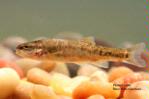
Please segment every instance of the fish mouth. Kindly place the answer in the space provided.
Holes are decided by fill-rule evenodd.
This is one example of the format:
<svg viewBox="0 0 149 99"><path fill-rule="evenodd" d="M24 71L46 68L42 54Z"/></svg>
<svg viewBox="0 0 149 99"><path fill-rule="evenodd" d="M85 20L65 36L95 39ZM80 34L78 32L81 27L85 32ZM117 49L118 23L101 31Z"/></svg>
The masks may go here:
<svg viewBox="0 0 149 99"><path fill-rule="evenodd" d="M22 57L29 57L29 53L28 55L26 51L25 53L23 50L16 49L15 52L16 55Z"/></svg>
<svg viewBox="0 0 149 99"><path fill-rule="evenodd" d="M25 58L37 59L39 58L35 56L37 55L35 55L31 52L25 51L18 49L16 49L15 54L20 57Z"/></svg>

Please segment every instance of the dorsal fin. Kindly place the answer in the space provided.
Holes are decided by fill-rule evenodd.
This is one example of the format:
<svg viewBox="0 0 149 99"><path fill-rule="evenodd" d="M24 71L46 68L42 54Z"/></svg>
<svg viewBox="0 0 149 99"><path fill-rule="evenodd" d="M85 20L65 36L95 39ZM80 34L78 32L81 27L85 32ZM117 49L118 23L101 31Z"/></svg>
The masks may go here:
<svg viewBox="0 0 149 99"><path fill-rule="evenodd" d="M94 37L84 37L86 38L82 38L81 41L88 44L95 45L96 45Z"/></svg>

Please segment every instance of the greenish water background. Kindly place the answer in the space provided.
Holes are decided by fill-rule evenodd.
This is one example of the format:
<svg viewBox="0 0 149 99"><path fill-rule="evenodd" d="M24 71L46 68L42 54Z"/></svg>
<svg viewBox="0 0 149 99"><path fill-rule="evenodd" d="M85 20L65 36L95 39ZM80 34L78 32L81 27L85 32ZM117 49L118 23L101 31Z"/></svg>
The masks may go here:
<svg viewBox="0 0 149 99"><path fill-rule="evenodd" d="M106 40L115 44L119 44L125 41L130 41L134 43L143 42L147 38L146 34L147 30L145 28L144 23L145 21L144 0L0 0L0 40L1 40L9 36L22 36L26 38L31 39L40 36L48 36L50 37L54 35L59 32L68 31L77 32L82 34L86 36L95 36L104 40Z"/></svg>

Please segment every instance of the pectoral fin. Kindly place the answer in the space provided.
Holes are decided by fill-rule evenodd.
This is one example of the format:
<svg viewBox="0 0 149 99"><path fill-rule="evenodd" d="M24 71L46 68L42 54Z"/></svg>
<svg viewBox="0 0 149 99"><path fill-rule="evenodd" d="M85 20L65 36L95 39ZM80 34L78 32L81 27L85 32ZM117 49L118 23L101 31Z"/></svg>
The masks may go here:
<svg viewBox="0 0 149 99"><path fill-rule="evenodd" d="M97 67L104 68L109 68L109 62L107 61L97 61L99 62L94 62L88 63L92 65L93 65Z"/></svg>
<svg viewBox="0 0 149 99"><path fill-rule="evenodd" d="M70 62L76 64L80 66L85 66L85 64L87 64L91 65L95 67L101 68L105 68L105 69L109 68L109 61L101 61L93 62L87 61L89 62Z"/></svg>

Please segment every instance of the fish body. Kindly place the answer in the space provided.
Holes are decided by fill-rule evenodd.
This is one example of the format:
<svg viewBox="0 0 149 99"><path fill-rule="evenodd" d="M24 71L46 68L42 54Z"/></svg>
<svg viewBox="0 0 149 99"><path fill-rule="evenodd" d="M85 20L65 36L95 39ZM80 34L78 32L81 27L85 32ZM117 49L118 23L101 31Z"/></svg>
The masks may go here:
<svg viewBox="0 0 149 99"><path fill-rule="evenodd" d="M133 51L137 49L136 48L133 49L130 48L131 49L112 48L100 46L98 46L92 41L88 39L74 40L55 39L46 39L42 40L38 40L21 44L22 45L18 45L16 49L16 52L19 56L31 58L43 60L52 60L68 62L80 62L91 61L89 62L104 61L125 61L130 62L139 66L145 65L143 60L141 60L140 56L138 56L142 51L142 49L143 46L144 48L144 44L140 44L136 46L138 48L139 46L141 49L141 50L138 50L137 50L137 55L136 51ZM137 57L137 60L139 57L139 61L136 61L136 55Z"/></svg>

